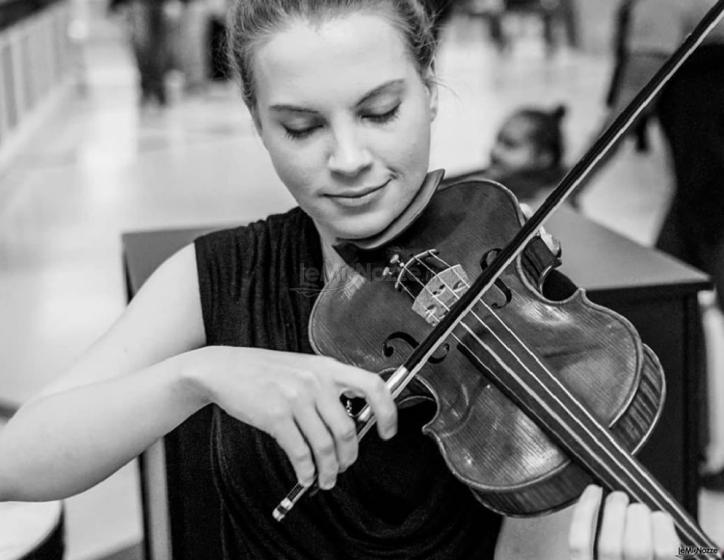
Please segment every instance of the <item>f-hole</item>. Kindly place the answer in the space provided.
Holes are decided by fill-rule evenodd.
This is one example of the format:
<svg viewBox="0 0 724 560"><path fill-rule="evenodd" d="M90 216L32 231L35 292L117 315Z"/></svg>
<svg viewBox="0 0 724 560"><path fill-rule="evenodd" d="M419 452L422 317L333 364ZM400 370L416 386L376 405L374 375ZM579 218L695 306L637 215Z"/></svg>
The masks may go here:
<svg viewBox="0 0 724 560"><path fill-rule="evenodd" d="M398 331L388 336L383 343L383 352L386 357L392 357L396 351L393 341L400 341L406 344L413 349L420 345L419 343L413 336L406 332ZM444 343L438 348L437 355L433 354L428 361L432 364L437 364L443 362L449 351L449 343Z"/></svg>
<svg viewBox="0 0 724 560"><path fill-rule="evenodd" d="M493 302L490 306L494 309L502 309L512 301L512 292L507 285L503 282L501 278L497 278L494 284L503 295L504 301L500 302ZM481 270L484 270L491 264L501 249L495 248L496 249L491 249L484 254L480 261Z"/></svg>

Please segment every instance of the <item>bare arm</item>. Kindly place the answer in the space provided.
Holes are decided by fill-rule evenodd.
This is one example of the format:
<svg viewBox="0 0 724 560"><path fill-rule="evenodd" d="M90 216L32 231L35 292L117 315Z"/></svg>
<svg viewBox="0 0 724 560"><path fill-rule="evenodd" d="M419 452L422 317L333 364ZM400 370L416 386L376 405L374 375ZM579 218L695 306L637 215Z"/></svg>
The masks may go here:
<svg viewBox="0 0 724 560"><path fill-rule="evenodd" d="M188 246L163 264L140 291L123 315L101 339L62 377L23 406L0 433L0 500L48 500L68 496L86 489L107 477L206 403L202 395L193 391L184 367L186 351L204 344L204 333L200 307L193 246Z"/></svg>
<svg viewBox="0 0 724 560"><path fill-rule="evenodd" d="M355 426L338 399L343 392L367 398L376 416L381 437L393 437L396 427L396 408L387 387L379 376L325 357L259 349L204 345L205 337L198 287L194 246L189 246L172 257L151 277L116 324L62 378L23 406L0 433L0 500L47 500L65 497L86 489L108 476L207 403L215 403L231 415L272 435L288 456L300 482L310 485L318 471L321 488L332 488L339 471L354 463L358 454Z"/></svg>

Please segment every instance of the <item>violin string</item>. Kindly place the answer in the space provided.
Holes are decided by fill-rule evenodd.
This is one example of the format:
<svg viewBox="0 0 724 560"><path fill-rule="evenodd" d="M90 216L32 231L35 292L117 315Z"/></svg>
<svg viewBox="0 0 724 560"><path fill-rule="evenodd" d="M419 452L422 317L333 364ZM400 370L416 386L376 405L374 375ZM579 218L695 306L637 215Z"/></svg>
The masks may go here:
<svg viewBox="0 0 724 560"><path fill-rule="evenodd" d="M663 492L659 492L659 487L619 443L577 400L555 377L541 361L488 305L480 297L479 302L485 309L523 348L544 372L589 420L594 426L598 427L612 448L622 456L629 467L634 469L639 476L651 485L653 489L647 489L640 481L632 480L633 484L648 496L650 501L663 510L661 499L681 518L679 525L686 524L679 529L688 533L688 528L698 532L697 527L692 527L687 514ZM632 476L619 459L612 454L579 419L572 415L556 394L543 384L523 362L475 312L469 312L485 330L506 349L521 366L561 408L568 417L579 425L593 443L599 447L621 471L625 475ZM520 385L527 393L537 399L550 415L554 416L560 425L582 446L593 456L592 449L575 431L563 422L537 394L534 390L521 379L517 378ZM632 496L639 497L629 484L606 463L596 457L609 476ZM446 311L451 310L426 284L405 266L404 271L433 297ZM469 289L468 281L438 256L432 253L444 266L452 270L459 281ZM462 322L460 323L481 346L486 346L470 326ZM451 292L454 298L458 299L453 288L443 276L437 276L445 287ZM435 276L435 271L421 259L416 260ZM453 332L453 337L474 355L473 351ZM406 292L414 299L410 291L405 287Z"/></svg>
<svg viewBox="0 0 724 560"><path fill-rule="evenodd" d="M580 403L577 398L570 393L520 338L486 303L481 302L488 314L507 331L510 336L514 337L530 358L532 358L563 396L567 398L572 404L599 433L599 437L604 437L611 448L606 448L591 430L584 424L580 418L570 413L570 409L561 401L559 396L543 383L543 381L533 374L529 367L522 363L521 358L510 348L499 337L475 312L471 313L475 318L510 354L543 390L559 405L565 416L580 426L589 437L591 442L605 452L625 476L633 477L632 468L640 480L632 479L636 488L640 488L659 508L666 504L671 509L676 510L679 515L687 516L676 502L671 500L665 492L660 492L660 487L640 465L631 456L602 424L591 415L589 410ZM472 331L466 328L481 346L484 342ZM532 395L537 398L537 393L525 385L523 386ZM583 443L575 431L569 430L570 434ZM548 401L540 401L548 409ZM560 422L562 426L568 430L568 424ZM636 492L631 492L631 496L636 496ZM616 457L613 453L617 453L621 457ZM647 489L644 483L651 487Z"/></svg>
<svg viewBox="0 0 724 560"><path fill-rule="evenodd" d="M586 416L591 424L598 429L614 450L623 458L629 469L627 471L621 460L611 453L580 420L570 413L569 408L536 376L532 372L529 367L522 363L519 356L503 342L495 332L473 311L470 312L484 328L518 361L520 365L542 388L553 399L558 403L565 415L578 424L585 433L589 435L590 441L602 449L622 472L624 476L633 477L630 468L634 470L640 479L650 484L651 488L647 489L641 482L633 478L634 487L640 489L658 507L663 509L661 500L685 522L688 527L692 528L687 514L664 492L660 492L660 486L651 478L610 433L606 428L602 426L558 380L518 336L481 298L479 302L485 309L520 345L554 383L561 392ZM638 496L615 472L599 459L602 465L615 480L619 484L626 488L632 496ZM581 445L592 451L581 438L556 416L559 424ZM542 401L531 388L518 378L522 388L534 397L551 413L546 401ZM467 324L460 323L483 347L483 342ZM459 281L469 288L468 282L455 269L451 268ZM458 298L443 276L440 281L452 292L454 298ZM445 261L436 255L432 255L445 266L449 266ZM433 294L436 300L449 311L448 306ZM435 272L423 262L428 271ZM698 533L698 527L693 527Z"/></svg>
<svg viewBox="0 0 724 560"><path fill-rule="evenodd" d="M545 401L540 401L547 413L566 429L571 437L588 452L592 452L591 446L586 442L588 441L608 455L613 464L613 466L601 461L600 457L591 455L597 459L605 472L614 479L616 483L620 485L620 489L626 490L630 495L642 501L641 497L648 497L651 503L662 509L667 509L662 505L662 499L674 513L683 520L679 524L684 531L689 525L689 520L686 513L678 510L678 505L670 500L665 494L660 494L656 486L652 489L646 487L642 482L635 479L631 480L634 484L633 489L625 477L632 477L632 473L624 468L622 461L611 453L592 433L590 429L578 422L583 432L589 435L589 440L582 440L578 434L561 421L560 416L552 410ZM638 476L653 485L646 473L639 471L638 464L629 462L630 458L626 452L619 449L617 443L614 438L612 448L620 453L629 463L629 469L633 468ZM559 401L557 397L541 384L545 392L546 390L562 409L565 416L570 416L564 404ZM471 328L465 325L466 330L484 347L486 346L477 336ZM510 353L517 360L516 354L505 345L493 332L493 337L497 339ZM610 436L606 429L601 429L601 436L608 440ZM612 466L618 467L622 471L623 477L612 470ZM530 373L529 368L519 361L523 370ZM529 390L529 394L537 397L533 391ZM525 384L518 377L517 379L520 384ZM515 376L514 372L508 371L511 375ZM634 489L640 490L638 494ZM573 416L574 421L578 420Z"/></svg>

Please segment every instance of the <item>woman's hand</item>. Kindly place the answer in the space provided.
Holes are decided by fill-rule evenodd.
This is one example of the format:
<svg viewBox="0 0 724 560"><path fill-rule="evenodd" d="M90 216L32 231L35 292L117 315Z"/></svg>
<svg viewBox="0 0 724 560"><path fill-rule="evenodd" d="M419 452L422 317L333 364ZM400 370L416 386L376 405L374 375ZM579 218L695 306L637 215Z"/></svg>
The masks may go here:
<svg viewBox="0 0 724 560"><path fill-rule="evenodd" d="M397 409L385 382L377 375L326 357L260 349L211 346L194 351L191 375L210 400L239 420L261 429L275 438L289 458L300 483L307 486L312 484L317 473L320 488L327 489L334 487L338 473L349 467L357 459L358 443L355 424L340 401L341 394L365 398L375 414L379 435L387 440L396 433Z"/></svg>
<svg viewBox="0 0 724 560"><path fill-rule="evenodd" d="M600 533L596 543L596 531L598 515L602 500L602 488L589 484L574 509L570 529L569 539L570 559L575 560L663 560L671 560L678 552L679 542L671 516L666 513L658 511L653 512L645 505L638 503L630 504L627 496L622 492L612 492L604 500Z"/></svg>

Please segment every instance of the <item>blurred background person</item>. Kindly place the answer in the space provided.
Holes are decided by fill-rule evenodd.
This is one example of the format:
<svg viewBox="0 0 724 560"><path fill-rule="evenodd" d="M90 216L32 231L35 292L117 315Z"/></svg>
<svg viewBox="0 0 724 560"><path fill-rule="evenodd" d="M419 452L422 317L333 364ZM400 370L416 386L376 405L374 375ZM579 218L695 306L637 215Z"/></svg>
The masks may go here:
<svg viewBox="0 0 724 560"><path fill-rule="evenodd" d="M154 104L160 107L166 107L168 100L165 79L170 63L170 41L169 26L165 11L167 0L111 0L109 7L111 12L122 12L126 20L129 38L137 67L139 79L139 104L143 107Z"/></svg>
<svg viewBox="0 0 724 560"><path fill-rule="evenodd" d="M565 174L564 159L565 147L561 124L567 110L562 104L550 111L529 107L519 109L506 119L498 132L490 154L490 166L482 173L485 177L498 181L511 189L518 199L536 210Z"/></svg>
<svg viewBox="0 0 724 560"><path fill-rule="evenodd" d="M207 48L209 41L210 13L210 5L208 0L186 0L181 14L178 46L179 66L184 78L184 91L189 94L201 93L205 90L208 83L210 63L210 58Z"/></svg>
<svg viewBox="0 0 724 560"><path fill-rule="evenodd" d="M559 105L551 110L535 107L523 107L516 110L506 118L495 136L495 140L489 154L489 166L484 168L454 176L460 180L479 178L493 180L501 183L512 191L520 202L524 203L532 210L537 209L566 173L565 160L565 144L562 124L566 111L565 105Z"/></svg>
<svg viewBox="0 0 724 560"><path fill-rule="evenodd" d="M211 80L218 82L228 81L231 77L231 68L228 61L226 36L227 30L226 21L227 13L233 0L208 0L209 4L209 23L206 47L207 54L206 54L209 66L209 76Z"/></svg>
<svg viewBox="0 0 724 560"><path fill-rule="evenodd" d="M560 42L557 36L558 26L562 27L567 45L577 47L579 43L576 9L572 0L468 0L464 3L469 14L481 16L488 21L490 37L500 52L510 51L511 46L512 34L506 30L504 19L509 15L525 16L532 16L540 20L545 49L547 54L553 54L558 47Z"/></svg>

